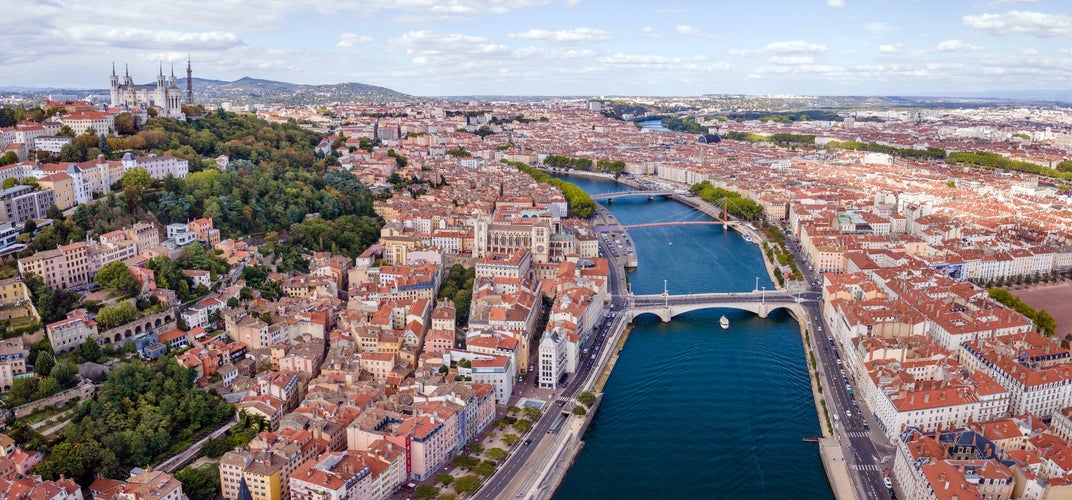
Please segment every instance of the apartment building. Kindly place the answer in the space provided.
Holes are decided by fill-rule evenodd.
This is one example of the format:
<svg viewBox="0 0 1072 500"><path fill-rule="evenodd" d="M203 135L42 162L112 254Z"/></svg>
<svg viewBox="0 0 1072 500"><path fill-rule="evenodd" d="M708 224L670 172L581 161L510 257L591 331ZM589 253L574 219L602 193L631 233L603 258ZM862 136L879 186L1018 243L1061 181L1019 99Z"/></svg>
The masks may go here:
<svg viewBox="0 0 1072 500"><path fill-rule="evenodd" d="M47 188L38 190L26 185L17 185L8 189L0 190L0 220L12 222L13 224L20 225L31 219L42 219L47 218L47 212L54 202L54 194L52 190Z"/></svg>
<svg viewBox="0 0 1072 500"><path fill-rule="evenodd" d="M53 349L57 353L67 352L79 346L89 338L97 339L98 333L97 323L89 315L85 309L78 309L68 313L66 319L46 325L46 331Z"/></svg>

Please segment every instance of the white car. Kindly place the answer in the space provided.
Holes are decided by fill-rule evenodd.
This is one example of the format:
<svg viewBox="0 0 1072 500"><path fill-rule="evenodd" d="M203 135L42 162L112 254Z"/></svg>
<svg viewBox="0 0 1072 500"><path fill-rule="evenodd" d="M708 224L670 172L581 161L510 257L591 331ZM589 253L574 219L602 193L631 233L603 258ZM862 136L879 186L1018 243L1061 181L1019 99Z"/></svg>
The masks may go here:
<svg viewBox="0 0 1072 500"><path fill-rule="evenodd" d="M889 476L885 476L887 477L884 477L884 483L886 487L892 489L892 484L891 480Z"/></svg>

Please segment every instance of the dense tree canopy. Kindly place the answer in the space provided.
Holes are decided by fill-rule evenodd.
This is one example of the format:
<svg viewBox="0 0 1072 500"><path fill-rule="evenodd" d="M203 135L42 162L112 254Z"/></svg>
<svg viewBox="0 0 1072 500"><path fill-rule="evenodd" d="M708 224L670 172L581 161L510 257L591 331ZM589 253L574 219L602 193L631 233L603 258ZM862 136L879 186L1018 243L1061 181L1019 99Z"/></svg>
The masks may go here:
<svg viewBox="0 0 1072 500"><path fill-rule="evenodd" d="M587 193L575 185L566 181L552 177L545 173L540 171L535 168L520 162L514 162L506 160L502 160L503 163L513 166L528 174L536 181L558 187L562 192L567 201L571 214L576 217L583 218L590 218L595 212L597 204Z"/></svg>
<svg viewBox="0 0 1072 500"><path fill-rule="evenodd" d="M706 201L721 205L725 202L727 211L731 215L744 219L753 220L760 218L763 212L763 207L758 203L747 198L742 197L739 193L725 189L712 186L709 181L704 181L694 185L690 189L691 192L699 196Z"/></svg>
<svg viewBox="0 0 1072 500"><path fill-rule="evenodd" d="M121 261L115 261L106 265L99 270L95 277L95 281L103 288L116 291L126 295L131 295L137 293L140 289L140 283L127 266Z"/></svg>
<svg viewBox="0 0 1072 500"><path fill-rule="evenodd" d="M219 426L234 414L233 407L218 397L199 390L193 384L195 373L168 357L149 365L137 359L120 365L112 370L94 398L82 404L78 409L71 424L60 432L61 441L53 447L45 460L33 470L48 479L56 479L61 474L74 478L85 487L98 474L106 477L123 478L125 471L135 466L144 467L166 454L189 445L193 438Z"/></svg>

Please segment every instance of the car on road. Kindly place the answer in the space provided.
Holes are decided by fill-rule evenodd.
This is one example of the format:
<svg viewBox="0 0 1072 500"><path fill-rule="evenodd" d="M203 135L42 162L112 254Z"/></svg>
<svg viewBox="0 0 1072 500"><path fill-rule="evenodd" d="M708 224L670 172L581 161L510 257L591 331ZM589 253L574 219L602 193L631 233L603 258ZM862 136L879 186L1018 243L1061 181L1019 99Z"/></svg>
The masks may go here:
<svg viewBox="0 0 1072 500"><path fill-rule="evenodd" d="M885 476L883 480L885 485L887 488L892 489L892 484L891 480L889 476Z"/></svg>
<svg viewBox="0 0 1072 500"><path fill-rule="evenodd" d="M526 439L523 444L527 446L531 444L531 439Z"/></svg>

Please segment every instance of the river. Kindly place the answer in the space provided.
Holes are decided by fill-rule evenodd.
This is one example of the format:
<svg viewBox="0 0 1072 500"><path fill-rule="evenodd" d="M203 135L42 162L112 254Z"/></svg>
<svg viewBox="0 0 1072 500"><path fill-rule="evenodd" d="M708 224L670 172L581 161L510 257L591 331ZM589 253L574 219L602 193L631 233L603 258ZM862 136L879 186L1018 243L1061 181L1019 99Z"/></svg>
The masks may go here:
<svg viewBox="0 0 1072 500"><path fill-rule="evenodd" d="M667 324L650 314L639 317L604 390L604 400L584 439L584 447L555 496L561 499L617 498L833 498L814 443L801 441L820 433L797 322L781 310L762 320L749 312L713 309L679 315ZM634 294L661 293L665 284L671 294L754 290L757 284L772 290L758 247L719 226L666 226L632 230L631 235L637 248L639 267L628 276ZM707 216L677 202L636 197L615 200L609 207L622 224L696 220L709 220ZM592 194L626 189L610 181L572 177L567 179ZM723 332L717 322L723 313L730 319L731 327Z"/></svg>

